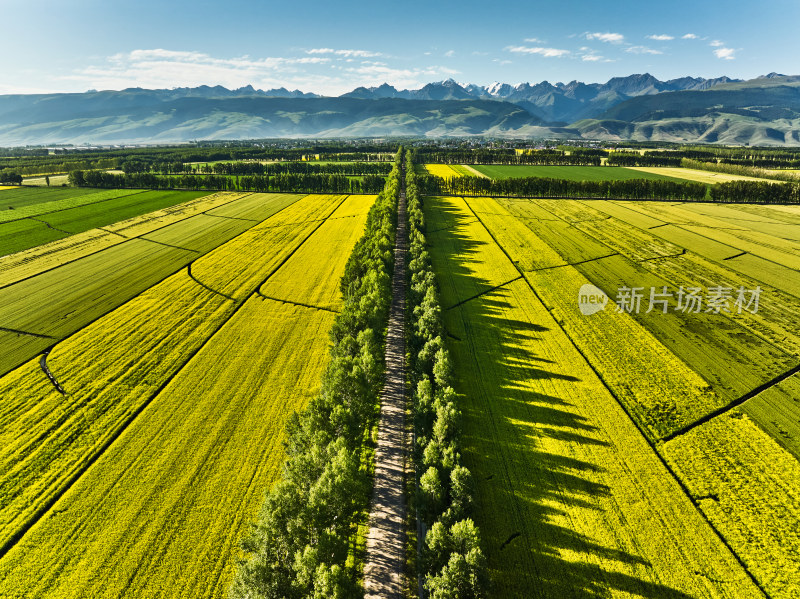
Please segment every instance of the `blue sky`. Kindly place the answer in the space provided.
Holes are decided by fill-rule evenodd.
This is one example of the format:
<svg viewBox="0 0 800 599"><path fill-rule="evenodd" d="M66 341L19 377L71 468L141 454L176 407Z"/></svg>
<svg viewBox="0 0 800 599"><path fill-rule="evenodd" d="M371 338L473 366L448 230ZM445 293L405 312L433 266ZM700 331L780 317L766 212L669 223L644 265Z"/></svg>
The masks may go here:
<svg viewBox="0 0 800 599"><path fill-rule="evenodd" d="M685 76L752 78L773 71L798 75L800 1L794 0L704 2L677 0L667 2L562 0L502 2L445 1L357 2L342 0L287 2L224 0L142 0L121 2L108 0L4 0L0 94L140 87L165 88L206 84L235 88L248 84L264 89L279 87L336 95L360 85L369 86L387 82L401 88L413 88L450 77L462 83L567 81L604 82L612 77L648 72L661 79Z"/></svg>

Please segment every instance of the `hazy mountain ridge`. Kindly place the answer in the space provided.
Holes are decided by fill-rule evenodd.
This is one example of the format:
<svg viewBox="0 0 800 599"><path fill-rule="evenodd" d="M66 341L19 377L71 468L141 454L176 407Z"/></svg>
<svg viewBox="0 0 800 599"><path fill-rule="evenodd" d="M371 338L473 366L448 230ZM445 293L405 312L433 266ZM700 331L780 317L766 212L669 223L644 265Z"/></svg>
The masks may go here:
<svg viewBox="0 0 800 599"><path fill-rule="evenodd" d="M0 145L174 142L201 139L236 139L280 137L471 136L570 138L785 145L800 145L800 78L771 74L749 81L684 77L663 82L648 74L613 78L604 84L564 83L461 85L452 80L428 84L417 90L399 90L387 84L371 88L358 88L337 98L281 89L262 91L249 86L230 91L222 86L152 90L134 88L118 91L0 96Z"/></svg>
<svg viewBox="0 0 800 599"><path fill-rule="evenodd" d="M467 99L472 98L502 100L519 104L532 114L548 122L566 123L598 116L611 107L632 97L655 94L671 91L707 89L723 83L737 81L726 76L710 79L686 77L661 82L649 73L612 78L605 84L596 83L588 84L576 81L552 84L545 80L537 84L521 83L515 86L505 83L496 82L486 86L471 84L461 85L451 79L442 82L430 83L417 90L399 90L387 84L370 88L360 87L342 96L368 99L391 97L410 99Z"/></svg>

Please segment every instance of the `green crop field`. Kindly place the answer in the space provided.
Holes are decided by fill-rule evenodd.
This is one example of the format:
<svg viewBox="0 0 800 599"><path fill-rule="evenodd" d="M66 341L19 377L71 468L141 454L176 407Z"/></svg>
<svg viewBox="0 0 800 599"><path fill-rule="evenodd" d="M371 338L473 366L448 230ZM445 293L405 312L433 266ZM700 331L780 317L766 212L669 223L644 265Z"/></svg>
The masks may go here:
<svg viewBox="0 0 800 599"><path fill-rule="evenodd" d="M67 336L181 268L191 263L194 269L202 272L204 261L203 254L244 232L295 202L303 196L283 194L245 194L224 193L199 198L193 201L118 223L106 230L95 230L68 239L55 242L55 247L44 246L0 259L0 326L14 331L0 359L0 373L7 372L60 339ZM207 215L201 212L217 207L228 208L244 201L251 211L260 211L261 221ZM304 204L307 209L291 212L293 220L301 221L316 213L321 205L329 205L333 200L310 196Z"/></svg>
<svg viewBox="0 0 800 599"><path fill-rule="evenodd" d="M632 179L645 179L683 181L683 179L651 173L647 173L623 167L567 166L521 165L476 165L471 167L489 177L495 179L526 177L541 177L579 181L625 180Z"/></svg>
<svg viewBox="0 0 800 599"><path fill-rule="evenodd" d="M47 364L68 395L64 399L41 373L36 359L0 379L4 402L3 487L6 491L0 510L0 543L28 528L43 508L55 516L40 521L26 536L32 542L16 545L0 562L0 595L28 594L148 597L152 595L225 597L238 553L237 541L255 517L265 490L278 474L285 419L312 397L327 359L327 333L340 300L338 286L346 258L364 226L370 198L308 196L202 257L191 268L169 277L55 346ZM299 275L321 269L326 285ZM34 403L23 419L7 420ZM103 445L124 431L106 453ZM74 474L83 474L76 485L68 486ZM80 551L61 551L66 542ZM144 410L131 425L131 417Z"/></svg>
<svg viewBox="0 0 800 599"><path fill-rule="evenodd" d="M95 196L99 193L105 194L94 189L88 188L56 187L51 188L29 187L17 187L6 189L0 198L0 221L19 217L17 212L12 211L37 206L48 205L46 209L57 206L56 202L63 202L84 196ZM116 193L123 194L132 193L138 190L121 190ZM87 197L84 201L91 203L91 199Z"/></svg>
<svg viewBox="0 0 800 599"><path fill-rule="evenodd" d="M56 207L49 202L27 207L30 211L33 207L40 208L36 215L27 216L20 219L0 224L0 256L18 252L71 235L107 225L186 202L207 194L203 192L173 191L153 191L134 193L127 191L111 191L101 200L75 207ZM85 196L78 196L77 201L93 196L90 194ZM77 199L70 197L69 201L73 202Z"/></svg>

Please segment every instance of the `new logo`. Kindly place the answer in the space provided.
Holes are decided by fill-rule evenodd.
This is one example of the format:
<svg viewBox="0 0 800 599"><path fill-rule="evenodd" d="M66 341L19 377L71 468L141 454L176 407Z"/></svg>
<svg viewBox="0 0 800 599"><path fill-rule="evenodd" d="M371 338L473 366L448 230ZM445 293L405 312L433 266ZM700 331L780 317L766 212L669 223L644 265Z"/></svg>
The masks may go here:
<svg viewBox="0 0 800 599"><path fill-rule="evenodd" d="M591 315L604 309L609 299L606 293L594 285L588 284L583 284L580 289L578 296L580 312L584 315Z"/></svg>

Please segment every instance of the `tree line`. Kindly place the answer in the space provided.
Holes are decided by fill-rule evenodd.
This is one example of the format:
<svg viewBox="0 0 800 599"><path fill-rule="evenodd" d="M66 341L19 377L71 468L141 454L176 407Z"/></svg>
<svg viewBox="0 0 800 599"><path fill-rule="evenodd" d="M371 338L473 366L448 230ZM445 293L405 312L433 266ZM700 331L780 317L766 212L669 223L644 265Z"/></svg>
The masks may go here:
<svg viewBox="0 0 800 599"><path fill-rule="evenodd" d="M633 167L681 167L681 158L677 156L662 154L655 155L650 153L641 154L637 153L613 152L609 154L606 164L610 166Z"/></svg>
<svg viewBox="0 0 800 599"><path fill-rule="evenodd" d="M594 152L573 152L567 153L560 150L526 150L519 153L512 149L440 150L436 149L418 151L416 155L418 163L441 164L492 164L515 165L562 165L585 166L599 166L602 161L602 157Z"/></svg>
<svg viewBox="0 0 800 599"><path fill-rule="evenodd" d="M451 195L562 198L579 197L621 199L668 199L700 201L706 199L708 186L704 184L693 182L680 182L665 180L641 179L593 181L579 181L539 177L496 179L468 176L444 178L429 175L417 177L417 185L422 195Z"/></svg>
<svg viewBox="0 0 800 599"><path fill-rule="evenodd" d="M800 204L800 183L777 183L739 180L719 183L711 186L710 191L711 201L720 202L778 204Z"/></svg>
<svg viewBox="0 0 800 599"><path fill-rule="evenodd" d="M205 173L233 175L275 175L284 173L293 174L337 174L354 176L365 175L387 175L393 167L393 163L385 162L366 162L317 164L309 162L294 162L272 163L250 162L222 162L200 166L198 170Z"/></svg>
<svg viewBox="0 0 800 599"><path fill-rule="evenodd" d="M344 303L330 331L330 361L322 378L321 391L302 412L293 414L287 426L286 458L280 479L268 493L258 521L243 546L247 556L237 571L231 591L233 598L346 598L360 596L360 572L354 567L351 550L354 538L368 508L372 485L371 472L372 433L379 415L379 395L384 379L384 345L392 294L391 285L400 180L401 148L383 189L368 214L365 232L350 254L340 285Z"/></svg>
<svg viewBox="0 0 800 599"><path fill-rule="evenodd" d="M190 174L167 176L150 173L137 173L117 174L101 171L74 171L69 174L69 184L80 187L166 189L184 189L199 190L298 193L343 193L347 194L368 193L378 193L383 189L386 179L378 175L366 175L360 178L350 178L344 175L304 174L294 174L284 173L271 176L254 176L196 175Z"/></svg>
<svg viewBox="0 0 800 599"><path fill-rule="evenodd" d="M796 173L787 172L783 173L779 172L771 172L761 168L748 166L737 164L719 163L715 161L711 162L707 162L683 158L681 165L684 168L688 168L729 174L785 181L796 181L800 180L800 176Z"/></svg>
<svg viewBox="0 0 800 599"><path fill-rule="evenodd" d="M409 243L408 327L409 381L411 390L414 421L414 443L412 456L417 490L412 505L421 524L418 528L420 551L418 557L418 575L424 579L424 587L433 599L477 599L485 596L487 580L485 559L480 546L480 533L470 516L473 500L473 484L470 471L460 463L460 416L452 383L452 365L443 340L444 334L438 290L424 234L425 224L421 198L411 154L406 155L406 196L408 203Z"/></svg>

